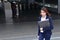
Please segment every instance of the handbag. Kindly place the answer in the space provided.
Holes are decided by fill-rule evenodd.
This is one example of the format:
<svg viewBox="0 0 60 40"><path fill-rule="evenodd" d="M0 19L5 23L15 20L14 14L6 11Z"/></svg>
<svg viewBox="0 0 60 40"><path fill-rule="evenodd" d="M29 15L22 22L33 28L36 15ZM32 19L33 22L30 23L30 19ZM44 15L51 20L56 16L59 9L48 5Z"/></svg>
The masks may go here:
<svg viewBox="0 0 60 40"><path fill-rule="evenodd" d="M38 21L38 25L42 28L45 27L49 27L50 25L50 24L49 20L44 20L46 21Z"/></svg>

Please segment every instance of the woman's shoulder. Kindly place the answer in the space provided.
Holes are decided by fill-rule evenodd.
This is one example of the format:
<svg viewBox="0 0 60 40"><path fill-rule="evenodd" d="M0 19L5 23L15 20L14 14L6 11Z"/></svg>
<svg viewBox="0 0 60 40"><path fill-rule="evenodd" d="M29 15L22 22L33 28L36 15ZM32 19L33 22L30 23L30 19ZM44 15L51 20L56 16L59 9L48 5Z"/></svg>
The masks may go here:
<svg viewBox="0 0 60 40"><path fill-rule="evenodd" d="M50 16L46 17L48 18L50 22L53 21L52 17Z"/></svg>
<svg viewBox="0 0 60 40"><path fill-rule="evenodd" d="M52 20L52 17L50 16L46 16L46 19ZM41 16L38 17L39 21L41 20Z"/></svg>
<svg viewBox="0 0 60 40"><path fill-rule="evenodd" d="M39 22L41 20L41 16L39 16L38 19Z"/></svg>
<svg viewBox="0 0 60 40"><path fill-rule="evenodd" d="M53 18L50 16L45 17L51 19Z"/></svg>
<svg viewBox="0 0 60 40"><path fill-rule="evenodd" d="M41 18L41 16L37 17L40 18Z"/></svg>

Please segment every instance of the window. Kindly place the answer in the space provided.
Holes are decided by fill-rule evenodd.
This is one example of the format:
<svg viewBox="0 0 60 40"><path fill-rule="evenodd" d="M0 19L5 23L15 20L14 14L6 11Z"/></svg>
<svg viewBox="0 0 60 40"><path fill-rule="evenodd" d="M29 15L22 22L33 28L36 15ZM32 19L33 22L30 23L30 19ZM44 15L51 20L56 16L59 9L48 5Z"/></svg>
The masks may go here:
<svg viewBox="0 0 60 40"><path fill-rule="evenodd" d="M58 5L58 0L45 0L45 3L51 4Z"/></svg>
<svg viewBox="0 0 60 40"><path fill-rule="evenodd" d="M36 2L43 3L43 0L35 0Z"/></svg>

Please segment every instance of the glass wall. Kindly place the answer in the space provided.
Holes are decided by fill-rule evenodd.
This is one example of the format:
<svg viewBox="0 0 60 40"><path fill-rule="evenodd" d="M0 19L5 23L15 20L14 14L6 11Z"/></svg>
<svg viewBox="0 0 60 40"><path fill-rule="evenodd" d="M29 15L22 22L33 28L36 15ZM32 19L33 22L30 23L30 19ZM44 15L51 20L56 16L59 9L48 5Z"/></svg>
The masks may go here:
<svg viewBox="0 0 60 40"><path fill-rule="evenodd" d="M43 5L48 8L50 12L53 12L58 13L58 0L44 0L44 2L43 4L43 0L36 0L36 2L40 3L37 5L43 6Z"/></svg>
<svg viewBox="0 0 60 40"><path fill-rule="evenodd" d="M58 0L45 0L45 2L49 4L53 4L58 5Z"/></svg>

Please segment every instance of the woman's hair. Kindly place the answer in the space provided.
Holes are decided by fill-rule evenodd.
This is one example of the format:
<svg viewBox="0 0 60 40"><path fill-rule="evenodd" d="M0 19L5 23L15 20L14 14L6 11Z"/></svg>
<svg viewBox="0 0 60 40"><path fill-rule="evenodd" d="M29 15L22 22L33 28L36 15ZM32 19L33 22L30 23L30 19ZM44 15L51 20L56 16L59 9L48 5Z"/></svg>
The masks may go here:
<svg viewBox="0 0 60 40"><path fill-rule="evenodd" d="M42 7L41 10L44 10L42 11L46 12L47 17L48 16L52 16L51 15L48 11L46 7Z"/></svg>

